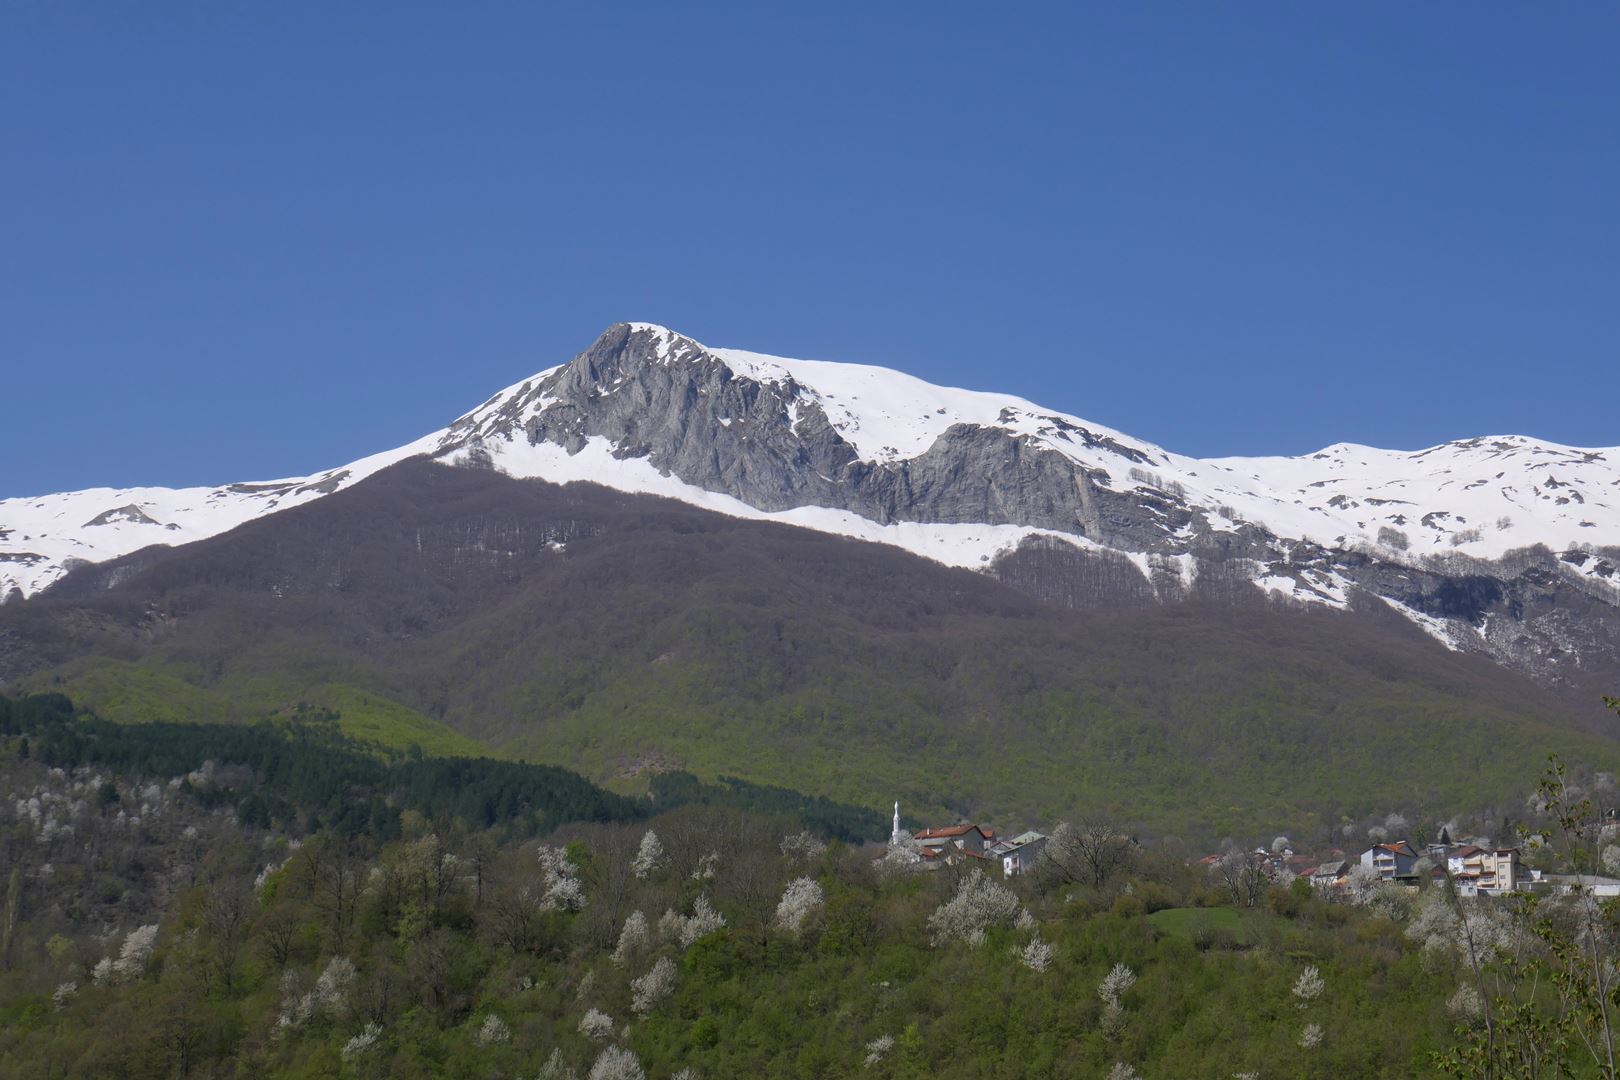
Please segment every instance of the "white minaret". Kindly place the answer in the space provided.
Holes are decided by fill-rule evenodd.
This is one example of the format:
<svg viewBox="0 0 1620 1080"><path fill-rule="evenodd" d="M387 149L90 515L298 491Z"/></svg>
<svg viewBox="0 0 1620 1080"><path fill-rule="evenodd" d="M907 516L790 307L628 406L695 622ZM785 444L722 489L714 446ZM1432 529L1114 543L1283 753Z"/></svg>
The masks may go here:
<svg viewBox="0 0 1620 1080"><path fill-rule="evenodd" d="M891 836L891 844L899 842L898 841L901 830L900 815L897 800L894 805L894 812Z"/></svg>

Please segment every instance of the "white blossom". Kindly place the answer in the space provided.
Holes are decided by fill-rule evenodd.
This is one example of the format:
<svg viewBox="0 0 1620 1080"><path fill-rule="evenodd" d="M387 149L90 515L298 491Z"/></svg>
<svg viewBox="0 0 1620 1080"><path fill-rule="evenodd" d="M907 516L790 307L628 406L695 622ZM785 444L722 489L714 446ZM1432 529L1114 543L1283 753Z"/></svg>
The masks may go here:
<svg viewBox="0 0 1620 1080"><path fill-rule="evenodd" d="M62 1010L67 1008L76 996L78 991L78 984L72 980L59 984L52 994L52 999L56 1010Z"/></svg>
<svg viewBox="0 0 1620 1080"><path fill-rule="evenodd" d="M554 1048L552 1052L538 1074L536 1080L577 1080L577 1073L564 1062L560 1049Z"/></svg>
<svg viewBox="0 0 1620 1080"><path fill-rule="evenodd" d="M1116 963L1098 985L1098 996L1107 1004L1119 1008L1123 1007L1121 997L1137 982L1137 977L1130 967L1122 963Z"/></svg>
<svg viewBox="0 0 1620 1080"><path fill-rule="evenodd" d="M1027 967L1036 972L1045 972L1050 965L1055 954L1054 947L1043 941L1037 936L1030 941L1021 952L1021 961Z"/></svg>
<svg viewBox="0 0 1620 1080"><path fill-rule="evenodd" d="M1453 945L1459 921L1455 912L1445 898L1435 895L1420 907L1404 932L1412 941L1421 942L1426 950L1437 951L1449 949Z"/></svg>
<svg viewBox="0 0 1620 1080"><path fill-rule="evenodd" d="M370 1022L357 1034L348 1040L341 1050L341 1056L344 1061L348 1061L375 1048L380 1039L382 1032L381 1026L374 1022Z"/></svg>
<svg viewBox="0 0 1620 1080"><path fill-rule="evenodd" d="M1447 1011L1459 1020L1470 1021L1481 1018L1484 1014L1484 1002L1482 996L1476 988L1462 984L1447 1002Z"/></svg>
<svg viewBox="0 0 1620 1080"><path fill-rule="evenodd" d="M497 1014L490 1013L475 1036L475 1041L481 1046L487 1046L503 1044L511 1040L511 1032L509 1026Z"/></svg>
<svg viewBox="0 0 1620 1080"><path fill-rule="evenodd" d="M807 830L784 837L780 845L781 854L792 861L809 861L817 858L825 852L827 845Z"/></svg>
<svg viewBox="0 0 1620 1080"><path fill-rule="evenodd" d="M635 877L640 880L645 880L664 866L666 858L662 844L655 832L649 828L644 834L641 840L638 852L631 864Z"/></svg>
<svg viewBox="0 0 1620 1080"><path fill-rule="evenodd" d="M613 1034L613 1021L610 1016L598 1009L592 1007L583 1015L578 1028L579 1032L592 1040L601 1041L611 1038Z"/></svg>
<svg viewBox="0 0 1620 1080"><path fill-rule="evenodd" d="M1307 966L1295 982L1292 989L1292 993L1302 1008L1317 999L1322 993L1325 988L1325 984L1317 966Z"/></svg>
<svg viewBox="0 0 1620 1080"><path fill-rule="evenodd" d="M113 981L113 959L105 957L96 963L91 972L92 982L97 985L105 985Z"/></svg>
<svg viewBox="0 0 1620 1080"><path fill-rule="evenodd" d="M153 951L158 930L156 923L135 928L126 936L119 957L113 964L113 972L116 978L121 981L138 977L143 974Z"/></svg>
<svg viewBox="0 0 1620 1080"><path fill-rule="evenodd" d="M584 889L577 876L578 872L563 848L542 845L537 853L544 874L544 893L541 905L549 910L577 912L585 906L586 900Z"/></svg>
<svg viewBox="0 0 1620 1080"><path fill-rule="evenodd" d="M636 1055L625 1047L609 1046L604 1049L593 1065L588 1075L589 1080L644 1080L645 1073Z"/></svg>
<svg viewBox="0 0 1620 1080"><path fill-rule="evenodd" d="M332 959L316 981L314 988L307 993L299 994L296 973L289 971L283 979L283 1007L277 1022L279 1027L285 1029L299 1027L318 1016L334 1018L341 1013L346 1005L348 993L355 980L356 970L352 962L340 956Z"/></svg>
<svg viewBox="0 0 1620 1080"><path fill-rule="evenodd" d="M823 903L824 896L821 885L809 877L801 877L789 882L776 909L775 921L778 926L789 933L797 934L812 911Z"/></svg>
<svg viewBox="0 0 1620 1080"><path fill-rule="evenodd" d="M626 919L612 958L616 964L623 966L649 949L651 945L651 937L647 920L643 912L635 910Z"/></svg>
<svg viewBox="0 0 1620 1080"><path fill-rule="evenodd" d="M922 870L920 851L913 835L902 829L892 837L884 855L875 860L874 867L879 877L884 880Z"/></svg>
<svg viewBox="0 0 1620 1080"><path fill-rule="evenodd" d="M1601 857L1601 861L1605 870L1612 874L1620 874L1620 845L1611 844L1604 847Z"/></svg>
<svg viewBox="0 0 1620 1080"><path fill-rule="evenodd" d="M704 936L726 926L726 918L713 908L706 895L700 894L694 904L694 913L690 916L683 916L673 911L666 911L659 924L661 933L678 941L684 950Z"/></svg>
<svg viewBox="0 0 1620 1080"><path fill-rule="evenodd" d="M632 998L632 1009L638 1017L645 1019L659 1004L673 993L677 979L677 967L669 957L661 957L647 973L631 982Z"/></svg>
<svg viewBox="0 0 1620 1080"><path fill-rule="evenodd" d="M1116 1061L1107 1075L1107 1080L1140 1080L1140 1075L1134 1067L1124 1062Z"/></svg>
<svg viewBox="0 0 1620 1080"><path fill-rule="evenodd" d="M1314 1049L1322 1043L1324 1032L1320 1024L1313 1023L1307 1025L1302 1031L1298 1044L1302 1049L1309 1050Z"/></svg>
<svg viewBox="0 0 1620 1080"><path fill-rule="evenodd" d="M690 878L696 881L712 880L716 875L720 860L719 852L711 852L700 857L696 868Z"/></svg>
<svg viewBox="0 0 1620 1080"><path fill-rule="evenodd" d="M883 1059L893 1048L895 1041L893 1035L885 1034L872 1040L866 1044L867 1055L864 1060L864 1066L872 1067L880 1063Z"/></svg>
<svg viewBox="0 0 1620 1080"><path fill-rule="evenodd" d="M995 926L1012 926L1017 920L1022 907L1015 895L1003 885L988 878L980 871L976 870L961 882L952 899L939 907L929 918L928 924L933 933L933 942L936 946L954 940L961 940L975 946L983 943L988 930Z"/></svg>

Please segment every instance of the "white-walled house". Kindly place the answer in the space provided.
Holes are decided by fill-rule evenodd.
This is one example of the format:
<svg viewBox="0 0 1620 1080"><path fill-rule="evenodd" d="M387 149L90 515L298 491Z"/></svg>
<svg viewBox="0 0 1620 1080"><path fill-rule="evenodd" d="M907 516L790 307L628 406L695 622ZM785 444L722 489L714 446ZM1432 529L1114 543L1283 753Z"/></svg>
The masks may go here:
<svg viewBox="0 0 1620 1080"><path fill-rule="evenodd" d="M1029 872L1037 862L1048 841L1049 837L1034 831L1027 831L1011 839L995 843L986 850L988 855L1001 860L1004 876L1014 876Z"/></svg>

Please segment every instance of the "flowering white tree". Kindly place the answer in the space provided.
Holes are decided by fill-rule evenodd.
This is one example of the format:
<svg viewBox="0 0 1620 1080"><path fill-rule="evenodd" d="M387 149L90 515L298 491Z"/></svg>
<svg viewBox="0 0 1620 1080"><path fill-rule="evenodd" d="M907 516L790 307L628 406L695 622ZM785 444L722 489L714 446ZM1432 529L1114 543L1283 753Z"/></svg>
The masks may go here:
<svg viewBox="0 0 1620 1080"><path fill-rule="evenodd" d="M1322 993L1325 988L1325 984L1318 968L1313 965L1305 968L1293 985L1292 992L1299 1007L1303 1008L1316 1000Z"/></svg>
<svg viewBox="0 0 1620 1080"><path fill-rule="evenodd" d="M560 1049L554 1048L551 1054L541 1068L536 1080L577 1080L577 1073L564 1060Z"/></svg>
<svg viewBox="0 0 1620 1080"><path fill-rule="evenodd" d="M637 880L645 880L663 868L667 861L663 846L656 833L650 829L643 834L638 852L632 863L632 870Z"/></svg>
<svg viewBox="0 0 1620 1080"><path fill-rule="evenodd" d="M331 960L316 981L314 988L307 993L299 994L295 973L289 971L283 981L283 1007L277 1022L279 1028L287 1029L301 1026L318 1017L337 1018L346 1007L349 992L356 978L356 968L346 957L338 956Z"/></svg>
<svg viewBox="0 0 1620 1080"><path fill-rule="evenodd" d="M809 831L802 831L783 838L780 847L781 854L790 861L795 862L813 860L825 852L827 845Z"/></svg>
<svg viewBox="0 0 1620 1080"><path fill-rule="evenodd" d="M58 1010L67 1009L78 993L78 983L69 980L58 985L52 994L53 1006Z"/></svg>
<svg viewBox="0 0 1620 1080"><path fill-rule="evenodd" d="M1043 941L1037 936L1030 941L1021 952L1021 961L1027 967L1036 972L1045 972L1050 965L1055 954L1054 948L1049 944Z"/></svg>
<svg viewBox="0 0 1620 1080"><path fill-rule="evenodd" d="M875 860L874 867L880 879L885 880L918 871L922 869L918 845L910 832L901 830L892 837L884 855Z"/></svg>
<svg viewBox="0 0 1620 1080"><path fill-rule="evenodd" d="M1124 1062L1117 1061L1107 1075L1107 1080L1140 1080L1140 1075L1134 1067Z"/></svg>
<svg viewBox="0 0 1620 1080"><path fill-rule="evenodd" d="M1311 1050L1319 1046L1323 1040L1324 1032L1320 1024L1313 1023L1307 1025L1302 1031L1298 1044L1302 1049Z"/></svg>
<svg viewBox="0 0 1620 1080"><path fill-rule="evenodd" d="M717 873L720 860L719 852L710 852L700 857L695 870L691 875L691 880L702 881L712 880Z"/></svg>
<svg viewBox="0 0 1620 1080"><path fill-rule="evenodd" d="M630 963L650 949L651 945L651 935L647 919L643 912L635 910L626 919L612 958L616 964L623 966Z"/></svg>
<svg viewBox="0 0 1620 1080"><path fill-rule="evenodd" d="M638 1017L645 1019L656 1007L673 993L677 980L677 967L669 957L661 957L647 973L631 982L632 998L632 1009Z"/></svg>
<svg viewBox="0 0 1620 1080"><path fill-rule="evenodd" d="M1346 876L1349 897L1353 903L1365 904L1370 893L1383 885L1383 878L1379 871L1370 866L1358 863L1352 866Z"/></svg>
<svg viewBox="0 0 1620 1080"><path fill-rule="evenodd" d="M953 940L960 940L976 946L982 944L989 929L996 926L1013 926L1018 919L1022 908L1017 896L1003 885L987 878L981 871L975 870L961 882L955 895L929 917L928 924L933 933L933 943L937 946Z"/></svg>
<svg viewBox="0 0 1620 1080"><path fill-rule="evenodd" d="M126 936L117 959L105 958L96 965L92 973L92 980L99 985L127 981L143 975L154 950L158 927L155 923L135 928Z"/></svg>
<svg viewBox="0 0 1620 1080"><path fill-rule="evenodd" d="M584 889L578 877L578 871L562 848L542 845L538 850L537 855L543 871L544 893L541 903L542 909L576 912L584 908L586 901Z"/></svg>
<svg viewBox="0 0 1620 1080"><path fill-rule="evenodd" d="M1125 964L1117 962L1099 984L1098 993L1104 1004L1101 1026L1104 1034L1110 1038L1115 1038L1122 1032L1124 1021L1124 1007L1122 997L1137 981L1135 973Z"/></svg>
<svg viewBox="0 0 1620 1080"><path fill-rule="evenodd" d="M1131 968L1123 963L1116 963L1098 985L1098 994L1105 1004L1122 1007L1122 996L1137 982L1137 977Z"/></svg>
<svg viewBox="0 0 1620 1080"><path fill-rule="evenodd" d="M481 1046L489 1046L503 1044L510 1041L511 1033L509 1026L498 1015L491 1013L486 1018L475 1037L475 1041Z"/></svg>
<svg viewBox="0 0 1620 1080"><path fill-rule="evenodd" d="M672 910L667 910L660 920L659 927L662 934L679 942L683 949L688 948L700 938L725 926L726 922L724 916L714 909L706 895L700 894L694 904L694 913L690 916L683 916Z"/></svg>
<svg viewBox="0 0 1620 1080"><path fill-rule="evenodd" d="M579 1032L589 1038L596 1041L605 1041L613 1036L613 1020L609 1015L596 1008L591 1008L583 1016L578 1027Z"/></svg>
<svg viewBox="0 0 1620 1080"><path fill-rule="evenodd" d="M865 1067L872 1067L880 1063L892 1049L895 1043L893 1035L885 1034L872 1040L866 1044L867 1055L864 1060Z"/></svg>
<svg viewBox="0 0 1620 1080"><path fill-rule="evenodd" d="M589 1080L645 1080L645 1072L635 1054L626 1048L615 1046L609 1046L604 1049L593 1065L588 1075Z"/></svg>
<svg viewBox="0 0 1620 1080"><path fill-rule="evenodd" d="M348 1040L342 1048L340 1053L343 1060L347 1062L375 1048L380 1039L382 1032L381 1026L374 1022L368 1022L360 1032Z"/></svg>
<svg viewBox="0 0 1620 1080"><path fill-rule="evenodd" d="M1448 1001L1446 1008L1449 1013L1464 1023L1473 1023L1483 1018L1485 1010L1483 997L1475 987L1464 984L1460 986Z"/></svg>
<svg viewBox="0 0 1620 1080"><path fill-rule="evenodd" d="M776 909L775 918L776 925L792 934L797 934L812 911L824 901L824 893L819 883L808 877L795 878L788 884Z"/></svg>

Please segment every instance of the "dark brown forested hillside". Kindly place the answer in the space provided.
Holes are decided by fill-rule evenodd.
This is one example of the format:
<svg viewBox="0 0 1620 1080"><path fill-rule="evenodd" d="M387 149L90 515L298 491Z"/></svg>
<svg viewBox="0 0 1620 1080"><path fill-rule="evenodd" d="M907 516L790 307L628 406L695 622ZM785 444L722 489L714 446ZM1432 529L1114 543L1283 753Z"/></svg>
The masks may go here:
<svg viewBox="0 0 1620 1080"><path fill-rule="evenodd" d="M1582 729L1582 720L1517 677L1374 617L1213 603L1085 613L1044 605L984 575L945 568L897 550L577 484L565 487L412 460L333 496L181 549L154 549L75 573L40 598L0 607L0 678L31 688L61 687L115 718L245 718L313 702L415 731L450 729L512 755L572 766L600 780L670 765L770 782L871 806L898 797L921 812L1045 820L1090 807L1125 814L1151 827L1194 833L1334 824L1343 816L1395 809L1441 813L1521 800L1549 749L1608 769L1620 764L1620 745Z"/></svg>

